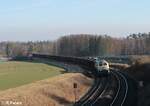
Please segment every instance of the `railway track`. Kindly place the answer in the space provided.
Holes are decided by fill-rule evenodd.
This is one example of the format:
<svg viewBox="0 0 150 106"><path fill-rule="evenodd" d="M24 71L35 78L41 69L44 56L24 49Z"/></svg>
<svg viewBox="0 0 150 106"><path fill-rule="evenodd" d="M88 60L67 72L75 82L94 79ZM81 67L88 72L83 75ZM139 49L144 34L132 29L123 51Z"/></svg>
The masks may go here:
<svg viewBox="0 0 150 106"><path fill-rule="evenodd" d="M74 106L78 106L81 105L86 102L88 98L90 98L95 91L99 85L100 84L100 80L97 78L96 77L92 86L88 91L80 100L81 101L76 102L74 105Z"/></svg>
<svg viewBox="0 0 150 106"><path fill-rule="evenodd" d="M106 82L104 82L103 87L100 88L99 86L99 90L98 88L94 95L92 99L87 103L87 105L94 106L96 106L99 99L100 98L101 98L107 89L109 85L109 82L107 81L109 81L107 77Z"/></svg>
<svg viewBox="0 0 150 106"><path fill-rule="evenodd" d="M76 105L73 106L91 106L89 105L94 103L94 99L95 101L97 97L101 94L102 94L102 93L106 87L105 81L106 82L109 80L106 78L98 78L97 77L96 82L93 87L94 88L91 88L87 94L86 93L86 97L85 95L84 97L80 99L81 100L74 104Z"/></svg>
<svg viewBox="0 0 150 106"><path fill-rule="evenodd" d="M111 104L109 105L112 106L124 106L124 103L127 97L128 91L128 83L126 77L121 73L117 71L115 71L111 72L115 75L118 81L118 87L117 92L114 98L113 99Z"/></svg>
<svg viewBox="0 0 150 106"><path fill-rule="evenodd" d="M89 91L86 95L86 96L79 100L74 106L134 106L129 104L131 103L128 104L130 105L127 105L127 95L129 95L129 89L128 80L125 75L118 71L111 71L111 76L115 77L116 81L116 87L117 89L109 89L110 84L112 83L111 78L112 77L103 77L103 79L97 78L97 81ZM113 90L114 92L115 93L108 95L107 92L109 92Z"/></svg>
<svg viewBox="0 0 150 106"><path fill-rule="evenodd" d="M53 56L37 54L33 54L33 57L40 58L44 58L57 61L66 62L71 64L75 64L80 66L86 69L88 74L90 71L90 74L94 75L95 80L94 81L93 85L90 89L78 102L73 105L76 106L136 106L137 100L137 86L134 80L129 77L129 76L122 73L123 72L115 71L116 70L111 71L111 76L115 77L114 79L109 76L107 77L99 77L99 79L96 75L96 72L94 64L92 61L80 58L71 57ZM115 83L115 87L110 88L112 87L114 83ZM113 93L108 94L108 92L112 92L113 90Z"/></svg>

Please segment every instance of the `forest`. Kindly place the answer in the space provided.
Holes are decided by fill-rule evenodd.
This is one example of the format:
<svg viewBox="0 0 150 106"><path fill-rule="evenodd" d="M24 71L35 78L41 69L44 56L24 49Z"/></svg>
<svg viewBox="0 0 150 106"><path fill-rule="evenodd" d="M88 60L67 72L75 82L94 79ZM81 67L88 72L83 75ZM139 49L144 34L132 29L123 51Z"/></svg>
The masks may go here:
<svg viewBox="0 0 150 106"><path fill-rule="evenodd" d="M136 34L133 34L126 37L123 37L117 38L106 35L97 35L83 34L73 35L63 36L58 39L54 41L49 41L51 40L45 41L38 41L18 42L13 42L9 41L5 42L0 42L0 55L3 56L11 57L22 56L26 56L32 53L39 53L53 55L75 56L81 56L79 57L86 56L110 56L129 55L149 55L150 53L150 33L140 33Z"/></svg>

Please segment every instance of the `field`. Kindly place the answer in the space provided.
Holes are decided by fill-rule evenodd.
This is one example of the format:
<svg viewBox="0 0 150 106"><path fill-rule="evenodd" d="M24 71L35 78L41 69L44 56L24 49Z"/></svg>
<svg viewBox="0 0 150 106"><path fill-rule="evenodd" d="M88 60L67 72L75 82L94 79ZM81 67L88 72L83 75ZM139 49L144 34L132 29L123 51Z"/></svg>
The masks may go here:
<svg viewBox="0 0 150 106"><path fill-rule="evenodd" d="M39 80L45 79L48 78L55 76L59 74L61 74L62 71L64 71L63 69L52 66L46 64L33 62L23 62L11 61L9 62L0 62L0 90L5 90L5 89L17 87L22 85L38 81Z"/></svg>
<svg viewBox="0 0 150 106"><path fill-rule="evenodd" d="M10 89L6 90L0 92L0 102L13 101L21 102L23 104L21 105L10 105L13 106L72 106L72 103L73 105L75 99L74 94L73 83L77 83L78 84L77 93L77 97L78 99L84 95L91 86L93 82L93 80L87 77L82 74L78 73L67 73L65 74L59 75L55 77L49 78L35 82L35 83L26 84L26 85L15 88ZM8 105L4 103L5 104L0 105L1 106L8 106Z"/></svg>

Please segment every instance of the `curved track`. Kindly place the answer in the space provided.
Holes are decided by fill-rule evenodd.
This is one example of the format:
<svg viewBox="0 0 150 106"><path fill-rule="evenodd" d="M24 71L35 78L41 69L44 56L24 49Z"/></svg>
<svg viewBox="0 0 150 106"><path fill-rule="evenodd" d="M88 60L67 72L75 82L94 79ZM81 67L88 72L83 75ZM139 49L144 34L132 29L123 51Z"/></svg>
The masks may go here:
<svg viewBox="0 0 150 106"><path fill-rule="evenodd" d="M118 87L117 92L114 98L113 99L112 104L111 102L110 106L123 106L127 96L128 90L128 83L126 77L121 73L117 71L116 71L111 72L115 75L118 81Z"/></svg>
<svg viewBox="0 0 150 106"><path fill-rule="evenodd" d="M71 64L75 64L86 69L87 70L86 73L90 72L90 75L94 75L95 80L93 85L89 91L76 103L75 102L74 106L136 106L137 100L137 85L133 79L127 75L122 72L121 72L114 70L111 71L111 75L110 75L107 77L104 76L99 78L96 75L96 71L95 67L94 62L86 59L73 57L55 56L39 54L32 54L32 57L39 58L43 58L57 61L62 62L70 63ZM116 78L111 78L110 76L114 76Z"/></svg>
<svg viewBox="0 0 150 106"><path fill-rule="evenodd" d="M96 77L93 87L87 92L85 96L82 97L78 102L73 105L76 106L90 106L91 104L95 105L94 104L96 100L102 93L106 88L106 87L109 85L105 83L108 82L108 78L98 78Z"/></svg>
<svg viewBox="0 0 150 106"><path fill-rule="evenodd" d="M90 98L98 87L101 82L100 79L97 78L96 77L92 86L88 91L80 100L79 102L78 100L78 102L74 104L74 106L78 106L84 104L88 99L89 98Z"/></svg>
<svg viewBox="0 0 150 106"><path fill-rule="evenodd" d="M74 106L101 106L99 105L104 106L132 106L130 105L125 104L127 103L127 95L129 95L129 89L128 80L125 75L118 71L111 71L111 76L115 77L116 80L115 81L116 85L115 85L117 89L114 88L114 89L109 89L109 85L110 86L112 82L111 79L113 79L109 76L110 77L106 77L98 78L96 77L95 83L94 83L92 88L87 92L86 96L83 96L77 103L76 102ZM113 92L114 93L109 95L106 93L111 91L113 90Z"/></svg>

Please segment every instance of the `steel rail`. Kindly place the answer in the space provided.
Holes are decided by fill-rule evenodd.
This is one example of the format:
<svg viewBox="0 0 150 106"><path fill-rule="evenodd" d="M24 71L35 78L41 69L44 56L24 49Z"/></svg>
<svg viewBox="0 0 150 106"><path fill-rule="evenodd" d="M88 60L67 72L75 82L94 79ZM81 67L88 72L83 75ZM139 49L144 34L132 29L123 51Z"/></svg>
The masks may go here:
<svg viewBox="0 0 150 106"><path fill-rule="evenodd" d="M124 77L124 75L121 74L120 72L116 71L112 73L116 76L117 79L118 79L118 82L120 82L120 84L118 85L119 87L118 87L117 93L116 93L115 98L113 99L112 103L109 105L112 106L115 105L116 106L115 104L115 102L117 102L117 101L120 102L120 100L117 100L121 98L119 97L119 93L121 93L123 89L121 89L121 86L123 86L125 84L125 86L123 87L122 88L125 88L125 93L121 94L123 98L121 102L120 105L119 104L117 104L118 106L123 106L124 103L127 96L127 93L128 93L128 83L127 83L127 79ZM124 83L121 83L121 79ZM123 95L125 95L123 96ZM119 98L117 99L117 98Z"/></svg>
<svg viewBox="0 0 150 106"><path fill-rule="evenodd" d="M107 86L108 88L109 83L107 83L104 88L104 89L101 93L93 102L90 106L94 106L94 105L98 100L101 96L102 98L102 95L106 92Z"/></svg>
<svg viewBox="0 0 150 106"><path fill-rule="evenodd" d="M125 75L122 75L119 71L118 74L120 74L124 80L126 84L126 90L124 98L122 102L121 106L124 104L125 100L127 97L128 90L128 86L127 79L123 76Z"/></svg>
<svg viewBox="0 0 150 106"><path fill-rule="evenodd" d="M100 83L100 84L91 97L87 99L85 103L81 105L84 106L88 106L86 105L90 106L93 102L95 100L100 96L98 95L102 95L100 94L105 90L105 86L108 84L104 84L106 81L105 82L106 78L104 78L103 81L103 83ZM108 80L108 79L107 78L107 80Z"/></svg>
<svg viewBox="0 0 150 106"><path fill-rule="evenodd" d="M90 88L89 92L86 93L85 96L82 97L78 102L73 105L76 106L80 106L84 104L88 99L89 98L90 98L98 87L100 83L100 79L96 78L95 81L95 83L92 88L91 86L91 90Z"/></svg>
<svg viewBox="0 0 150 106"><path fill-rule="evenodd" d="M117 98L121 87L120 88L121 83L118 76L113 72L112 73L116 78L118 81L118 89L116 94L111 104L109 105L112 106Z"/></svg>

